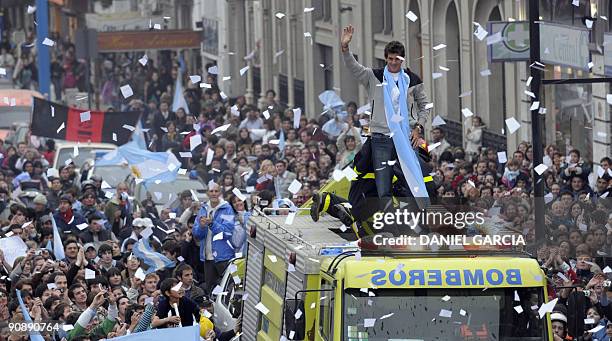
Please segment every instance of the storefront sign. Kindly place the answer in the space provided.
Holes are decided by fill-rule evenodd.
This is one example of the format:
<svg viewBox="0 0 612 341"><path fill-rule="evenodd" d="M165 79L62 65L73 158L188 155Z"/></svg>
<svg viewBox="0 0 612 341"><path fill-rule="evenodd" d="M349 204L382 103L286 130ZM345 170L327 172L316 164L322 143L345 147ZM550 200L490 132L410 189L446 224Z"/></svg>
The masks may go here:
<svg viewBox="0 0 612 341"><path fill-rule="evenodd" d="M149 23L159 23L163 22L163 17L142 17L138 12L129 12L127 13L116 13L107 15L90 13L85 14L87 27L97 30L99 32L121 31L138 30L149 30Z"/></svg>
<svg viewBox="0 0 612 341"><path fill-rule="evenodd" d="M100 32L98 35L98 42L99 52L135 51L142 50L165 49L199 48L201 40L202 33L197 31L185 30L153 30L151 31L131 31L109 32Z"/></svg>
<svg viewBox="0 0 612 341"><path fill-rule="evenodd" d="M585 28L547 23L540 23L540 47L541 63L566 66L578 69L589 70L588 65L590 61L589 42L589 31Z"/></svg>
<svg viewBox="0 0 612 341"><path fill-rule="evenodd" d="M530 54L529 41L529 31L528 22L513 22L490 22L488 25L489 34L487 40L494 41L497 36L499 41L491 43L487 42L488 48L489 58L491 62L501 62L524 61L529 60Z"/></svg>

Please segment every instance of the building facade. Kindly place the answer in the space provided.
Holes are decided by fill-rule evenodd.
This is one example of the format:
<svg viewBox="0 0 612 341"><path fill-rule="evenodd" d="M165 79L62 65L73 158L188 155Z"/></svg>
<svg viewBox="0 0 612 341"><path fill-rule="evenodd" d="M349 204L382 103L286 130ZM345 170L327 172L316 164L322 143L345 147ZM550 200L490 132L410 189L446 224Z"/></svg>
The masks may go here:
<svg viewBox="0 0 612 341"><path fill-rule="evenodd" d="M274 89L281 101L291 107L302 107L309 118L317 117L323 109L317 95L325 90L334 89L345 102L354 101L359 105L367 104L365 89L354 80L342 63L339 40L341 29L351 23L356 29L350 49L361 64L378 67L384 66L384 46L391 40L400 40L407 48L406 65L422 77L429 97L434 104L431 119L439 114L446 122L447 138L457 145L464 143L464 133L470 123L462 114L462 109L467 108L481 117L486 125L484 144L513 152L520 142L531 140L531 99L525 93L529 72L529 62L489 63L486 38L481 41L474 34L477 22L486 29L489 21L528 21L528 0L275 0L241 1L227 1L229 7L245 7L232 14L230 23L240 23L237 27L227 26L228 41L221 43L227 50L244 48L246 54L235 56L234 70L250 65L249 73L233 83L233 93L245 92L249 101L261 100L268 89ZM543 87L542 107L546 106L545 125L546 144L557 144L565 151L573 146L587 152L585 157L597 163L601 157L611 155L611 122L609 107L606 103L606 94L611 92L607 83ZM567 1L541 1L541 20L584 28L584 16L600 17L593 28L593 42L590 46L593 65L591 72L556 66L546 66L545 78L604 77L602 41L595 37L610 31L610 24L599 15L612 18L612 6L605 0L581 0L578 8ZM515 133L508 134L504 121L513 117L522 125ZM413 22L405 16L410 10L418 19ZM576 98L571 104L561 100L569 95ZM228 36L237 36L241 39L230 40ZM244 62L243 55L253 56Z"/></svg>

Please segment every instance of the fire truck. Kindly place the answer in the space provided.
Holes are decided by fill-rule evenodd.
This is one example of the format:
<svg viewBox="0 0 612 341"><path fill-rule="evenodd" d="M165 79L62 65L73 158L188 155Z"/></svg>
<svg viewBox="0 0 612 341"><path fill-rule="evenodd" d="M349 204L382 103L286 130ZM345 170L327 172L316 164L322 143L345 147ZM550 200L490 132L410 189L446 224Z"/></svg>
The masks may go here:
<svg viewBox="0 0 612 341"><path fill-rule="evenodd" d="M524 253L509 249L495 250L472 247L460 249L435 251L411 248L376 247L345 239L338 230L342 224L327 215L315 223L306 214L268 215L258 211L249 221L249 235L241 294L232 296L242 303L242 340L274 341L283 340L333 341L480 340L505 340L510 341L553 340L549 313L546 309L547 297L546 277L535 259ZM231 280L232 276L225 276L225 281Z"/></svg>

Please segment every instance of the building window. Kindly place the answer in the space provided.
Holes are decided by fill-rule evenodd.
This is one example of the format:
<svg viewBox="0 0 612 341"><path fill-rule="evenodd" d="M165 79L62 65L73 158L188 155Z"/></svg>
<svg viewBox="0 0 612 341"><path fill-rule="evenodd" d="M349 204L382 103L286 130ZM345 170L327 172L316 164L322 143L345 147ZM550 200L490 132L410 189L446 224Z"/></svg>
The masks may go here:
<svg viewBox="0 0 612 341"><path fill-rule="evenodd" d="M322 18L324 22L331 22L332 20L332 0L323 0L323 8L322 6L323 12L323 18Z"/></svg>
<svg viewBox="0 0 612 341"><path fill-rule="evenodd" d="M372 31L375 33L381 33L387 35L391 35L393 31L393 19L392 0L383 0L379 2L372 2L371 5L372 27Z"/></svg>
<svg viewBox="0 0 612 341"><path fill-rule="evenodd" d="M393 19L392 0L384 0L383 3L383 22L384 20L383 33L387 35L388 35L392 34L393 30Z"/></svg>
<svg viewBox="0 0 612 341"><path fill-rule="evenodd" d="M331 67L333 63L333 51L332 47L324 45L318 44L319 48L320 58L318 59L322 62L318 65L314 65L316 69L323 70L324 82L324 89L327 90L333 89L334 85L333 72L333 68Z"/></svg>

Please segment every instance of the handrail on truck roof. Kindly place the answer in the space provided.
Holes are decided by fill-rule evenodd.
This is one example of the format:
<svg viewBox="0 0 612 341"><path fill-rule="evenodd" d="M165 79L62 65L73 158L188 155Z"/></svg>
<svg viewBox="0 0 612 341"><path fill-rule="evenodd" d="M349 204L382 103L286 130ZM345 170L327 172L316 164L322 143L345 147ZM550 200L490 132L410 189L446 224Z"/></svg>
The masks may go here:
<svg viewBox="0 0 612 341"><path fill-rule="evenodd" d="M271 224L273 224L274 225L276 229L280 229L281 230L286 234L290 235L292 239L293 238L296 239L299 243L304 244L311 247L311 248L316 249L316 246L313 245L309 243L300 236L293 233L274 221L267 216L260 208L256 207L252 210L256 213L254 216L260 216L265 218L268 222L268 227L271 228ZM278 209L270 209L273 210L280 210Z"/></svg>

